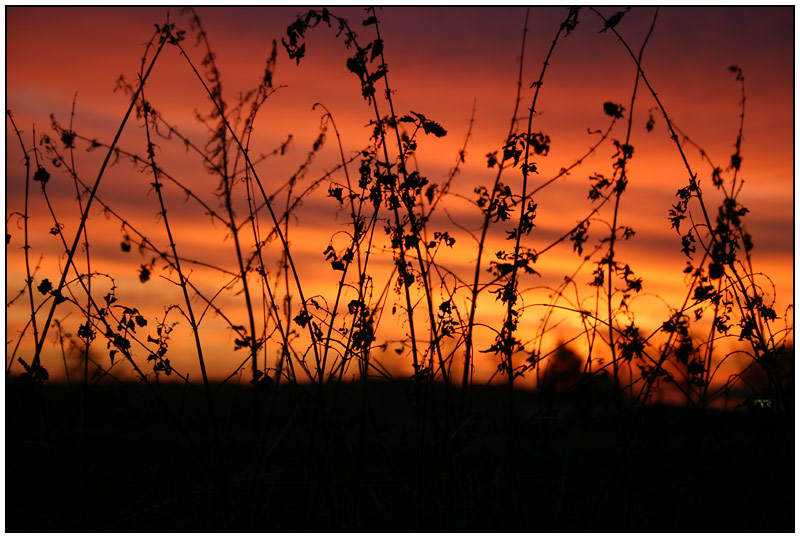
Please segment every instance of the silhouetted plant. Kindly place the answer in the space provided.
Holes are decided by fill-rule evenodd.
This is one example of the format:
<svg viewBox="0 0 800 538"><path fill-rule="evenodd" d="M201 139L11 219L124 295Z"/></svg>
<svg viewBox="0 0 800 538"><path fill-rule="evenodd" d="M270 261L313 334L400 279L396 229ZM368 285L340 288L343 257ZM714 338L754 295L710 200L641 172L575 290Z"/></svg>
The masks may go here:
<svg viewBox="0 0 800 538"><path fill-rule="evenodd" d="M370 528L362 506L367 498L390 519L410 509L415 529L449 529L473 520L470 507L483 503L498 527L529 530L541 513L553 517L557 529L568 515L568 455L563 457L558 502L550 509L527 503L527 495L542 499L525 481L541 486L557 439L570 439L566 450L580 450L580 432L611 423L611 463L573 472L604 475L583 502L588 514L592 495L602 498L634 469L628 457L649 431L645 417L656 392L665 385L698 412L699 422L742 384L749 388L734 404L772 417L793 415L791 314L779 315L773 281L753 268L754 239L746 228L747 208L741 205L745 79L739 66L727 68L741 86L740 124L728 165L722 167L676 126L642 68L643 56L657 20L658 9L637 54L620 33L628 7L607 17L598 9L569 8L554 35L536 80L524 86L528 10L523 24L516 93L507 136L483 156L487 178L461 176L462 189L451 187L466 157L475 111L448 177L435 184L415 163L423 136L434 142L457 131L429 117L423 102L397 112L378 11L368 7L358 27L327 8L307 10L290 23L280 43L297 66L316 52L307 46L309 32L329 29L347 52L342 68L363 100L370 133L356 150L348 150L331 111L321 102L319 131L292 170L278 181L262 181L271 158L292 158L293 137L262 154L253 139L262 109L276 91L277 39L255 86L231 101L204 25L195 9L187 8L188 32L167 19L147 42L134 83L121 75L116 85L129 102L112 142L80 132L74 125L75 99L69 124L50 118L51 134L33 135L29 148L10 111L6 113L24 157L25 185L23 208L7 215L22 227L25 282L6 308L25 309L26 324L8 344L6 375L26 391L36 391L43 411L55 366L43 359L51 344L63 363L67 385L78 385L68 363L75 355L82 369L82 530L88 527L91 437L89 389L101 393L104 380L124 384L112 371L127 363L207 474L209 489L221 504L221 525L230 530L275 528L280 519L280 487L297 485L281 476L304 477L293 516L347 530ZM646 281L620 254L620 244L636 235L619 217L635 152L632 130L642 82L654 101L644 127L654 137L664 127L688 173L688 181L664 207L665 224L676 231L686 260L684 302L668 305L668 318L653 328L636 317L635 303ZM562 42L581 22L601 39L616 39L633 60L630 102L598 101L608 127L587 132L593 139L587 150L546 180L540 170L557 142L534 123L549 96L544 80ZM206 138L198 143L150 96L150 75L165 48L175 50L207 97L208 112L195 114ZM580 217L556 230L551 240L538 233L540 193L577 171L602 147L611 159L583 176L588 189ZM302 278L293 241L303 206L311 200L332 211L339 225L315 245L319 266L332 283L332 292ZM162 238L97 194L109 169L145 178ZM187 208L220 228L232 243L228 259L191 259L170 210L180 194ZM132 268L127 275L107 274L98 266L91 212L99 206L105 218L119 226L117 254ZM203 192L163 157L172 146L185 151L183 160L198 162L215 185ZM156 314L122 284L129 277L138 286L172 285L181 298L163 298ZM35 263L34 232L56 242L62 254L56 274ZM226 328L228 356L215 356L203 338L205 316L214 316ZM559 246L576 256L555 284L542 278L542 265ZM175 358L176 340L190 334L202 384L198 384ZM712 189L705 193L685 151L691 145L709 166ZM105 155L93 182L75 164L80 149ZM226 408L225 393L233 385L248 387L252 411ZM466 271L449 266L443 253L467 243L475 254ZM55 201L51 193L62 177L69 177L77 195L74 207ZM497 370L487 384L474 379L476 352L491 357ZM32 231L29 201L37 185L49 216ZM575 322L574 334L554 345L547 338L562 314ZM472 212L462 223L443 210L455 197L469 202ZM200 395L206 410L197 422L187 417L184 401ZM120 145L121 134L136 124L140 153ZM397 417L378 415L388 392L398 395ZM741 370L721 381L722 367L743 356L749 360ZM336 165L317 175L314 159L332 154ZM111 527L142 516L149 508L109 518ZM402 338L381 332L387 318L402 325ZM232 423L240 417L247 423L247 440L236 439ZM183 383L180 402L170 401L168 380ZM219 381L207 373L209 364L225 366L226 376ZM503 312L487 323L476 321L497 304ZM534 377L535 397L520 389L520 380ZM351 371L360 381L355 399L346 380ZM704 459L702 429L696 436L697 462ZM491 389L495 379L505 384L501 399ZM202 284L196 270L213 276L214 285ZM386 362L407 366L404 380ZM519 118L520 104L529 99L528 114ZM625 136L613 134L624 123Z"/></svg>

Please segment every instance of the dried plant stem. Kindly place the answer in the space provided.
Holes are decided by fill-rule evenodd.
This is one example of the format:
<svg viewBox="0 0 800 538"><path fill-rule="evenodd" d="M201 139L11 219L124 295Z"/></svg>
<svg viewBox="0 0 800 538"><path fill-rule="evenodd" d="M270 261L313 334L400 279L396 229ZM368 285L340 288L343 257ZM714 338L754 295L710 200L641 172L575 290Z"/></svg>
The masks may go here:
<svg viewBox="0 0 800 538"><path fill-rule="evenodd" d="M472 379L474 345L473 341L474 335L475 320L480 290L480 277L482 270L482 259L491 218L491 214L487 211L484 215L481 231L481 235L478 243L473 280L470 290L470 305L466 331L464 365L462 374L461 407L462 414L466 413L468 409L470 398ZM516 94L514 108L512 113L506 141L510 140L515 129L519 108L521 101L522 81L525 53L525 46L528 29L528 21L530 8L526 8L519 60L519 67L516 88ZM489 204L491 206L497 194L499 182L504 170L505 158L499 165L491 192Z"/></svg>
<svg viewBox="0 0 800 538"><path fill-rule="evenodd" d="M615 248L618 230L618 219L621 196L624 191L628 181L627 174L627 164L631 155L627 153L626 148L630 148L630 141L634 109L640 77L640 73L637 69L628 114L626 137L622 152L621 164L616 168L619 173L616 184L615 193L615 199L607 259L607 309L609 328L613 323L613 313L612 298L614 294L614 271L616 267L615 254ZM608 340L612 359L614 380L618 396L618 405L622 406L622 394L619 388L619 367L613 331L609 329ZM642 59L645 48L654 30L658 14L658 7L655 12L648 32L640 48L637 63L641 64Z"/></svg>
<svg viewBox="0 0 800 538"><path fill-rule="evenodd" d="M88 218L89 212L106 169L119 139L135 106L143 87L168 39L167 34L161 34L159 44L142 77L139 85L121 122L116 134L103 162L88 198L75 235L72 245L67 253L67 257L56 291L57 295L62 292L67 275ZM49 311L39 339L37 340L33 362L37 367L40 363L40 357L49 326L53 318L57 304L54 300Z"/></svg>
<svg viewBox="0 0 800 538"><path fill-rule="evenodd" d="M24 208L22 217L23 221L24 245L23 244L26 275L26 283L29 300L30 310L30 320L33 330L34 342L39 343L39 334L36 319L36 313L37 309L34 304L33 285L33 280L30 265L30 247L28 226L29 214L28 207L29 201L30 179L30 157L22 139L21 133L15 123L10 110L8 110L7 115L14 129L24 155L24 160L26 173L25 185ZM6 374L9 373L11 366L10 360L7 364ZM11 359L13 361L13 353Z"/></svg>
<svg viewBox="0 0 800 538"><path fill-rule="evenodd" d="M296 267L285 235L281 229L279 221L276 216L269 198L266 193L256 170L250 158L225 115L224 111L214 98L214 95L180 43L179 41L176 45L201 84L216 106L221 119L236 145L242 153L263 199L273 224L273 230L277 233L298 292L304 309L307 305L306 300ZM311 346L318 365L320 360L316 337L310 323L307 328L311 339Z"/></svg>
<svg viewBox="0 0 800 538"><path fill-rule="evenodd" d="M521 241L523 233L523 222L526 217L529 196L528 189L528 176L531 170L530 159L530 141L532 133L533 118L535 114L539 94L549 62L560 36L565 29L566 21L560 25L545 57L541 71L537 80L533 85L535 89L528 115L525 143L524 162L522 169L522 191L520 201L520 220L516 229L514 249L512 258L513 264L508 285L511 291L507 298L506 318L503 324L501 338L503 343L502 350L502 358L508 378L509 399L508 404L509 438L509 446L513 445L514 381L515 374L513 360L514 347L513 343L513 336L517 323L516 319L518 315L514 309L517 298L518 275ZM572 16L571 10L568 17Z"/></svg>
<svg viewBox="0 0 800 538"><path fill-rule="evenodd" d="M445 398L449 405L450 400L449 393L450 382L442 355L441 346L441 339L437 332L434 310L431 284L420 244L418 240L414 245L427 306L432 344L437 356L445 387ZM388 71L382 76L385 87L385 97L390 109L390 116L397 145L400 171L405 179L408 180L408 172L402 143L388 79ZM408 218L412 233L418 238L421 234L425 222L419 222L411 206L407 205ZM405 268L405 260L404 247L401 240L400 250L401 254L401 262ZM375 109L376 119L380 124L381 118L377 109L377 101L372 99ZM380 26L376 21L375 28L377 39L381 41ZM384 53L381 49L380 56L382 65L386 65ZM375 8L371 7L372 16L377 18ZM384 137L383 146L386 151L386 142ZM381 127L381 135L384 136L384 131ZM399 228L399 221L396 214L396 220Z"/></svg>
<svg viewBox="0 0 800 538"><path fill-rule="evenodd" d="M664 119L684 165L689 175L690 188L698 201L710 238L711 244L719 244L720 240L717 234L716 228L712 223L704 199L702 192L697 182L697 174L693 171L667 112L662 102L648 80L640 62L628 44L615 28L610 28L614 34L632 58L642 78L655 101ZM733 280L739 289L739 293L735 294L737 304L743 317L754 313L751 308L745 307L741 302L741 297L748 297L747 287L744 283L744 279L738 272L733 264L728 267L733 276ZM764 336L760 322L756 323L754 328L755 334L755 339L748 339L757 356L770 348L768 341ZM772 381L772 374L767 367L767 374L770 379L770 384L775 385L777 389L782 391L782 387ZM601 19L606 20L596 9L590 7ZM786 399L782 396L782 400Z"/></svg>

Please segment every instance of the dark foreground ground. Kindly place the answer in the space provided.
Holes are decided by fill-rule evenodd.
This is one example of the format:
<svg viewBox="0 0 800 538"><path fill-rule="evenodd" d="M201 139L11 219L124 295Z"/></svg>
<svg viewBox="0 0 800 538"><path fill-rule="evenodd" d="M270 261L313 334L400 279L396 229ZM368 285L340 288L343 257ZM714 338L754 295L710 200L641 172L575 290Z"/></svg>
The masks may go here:
<svg viewBox="0 0 800 538"><path fill-rule="evenodd" d="M616 404L601 405L591 399L555 401L555 406L542 407L540 394L517 393L511 430L505 387L476 389L466 412L457 411L460 395L435 386L421 394L413 385L371 383L365 393L359 384L330 388L323 397L308 388L286 387L262 393L255 405L251 386L224 386L214 394L215 433L210 423L207 402L199 391L179 385L156 385L159 400L143 384L91 386L85 416L82 386L49 385L24 388L12 380L6 386L6 531L206 531L562 531L739 532L794 531L794 416L741 409L727 413L652 406L620 412Z"/></svg>

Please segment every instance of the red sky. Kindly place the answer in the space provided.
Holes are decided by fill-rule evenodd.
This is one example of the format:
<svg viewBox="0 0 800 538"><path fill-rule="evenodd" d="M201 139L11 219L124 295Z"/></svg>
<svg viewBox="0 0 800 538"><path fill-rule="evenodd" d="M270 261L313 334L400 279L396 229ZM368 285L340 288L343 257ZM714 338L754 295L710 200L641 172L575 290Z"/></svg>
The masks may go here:
<svg viewBox="0 0 800 538"><path fill-rule="evenodd" d="M744 222L754 239L754 270L768 274L777 289L776 311L783 314L793 297L793 205L794 7L667 7L661 9L642 61L645 72L674 122L723 169L733 153L739 125L741 88L727 67L739 65L745 75L746 105L742 146L744 187L739 199L750 211ZM397 114L417 111L445 126L448 137L420 139L416 166L431 182L442 183L465 139L474 102L475 118L463 165L444 207L459 226L475 227L479 213L455 196L474 198L474 187L491 185L495 171L487 169L485 155L502 147L513 106L525 7L383 8L378 14ZM6 104L30 147L33 134L50 132L50 113L67 126L76 94L74 129L82 135L110 142L127 106L127 96L113 91L120 74L134 81L144 48L156 25L169 20L188 30L188 17L165 7L102 8L6 7ZM296 66L279 43L300 7L250 7L246 8L199 8L230 101L259 82L273 38L279 42L275 83L282 86L265 104L257 122L251 147L267 153L292 134L288 154L265 161L259 173L270 189L282 184L303 161L319 131L321 112L311 107L320 101L332 112L347 156L367 145L371 110L360 94L357 78L344 67L349 53L328 29L319 28L308 33L306 57ZM549 156L538 158L534 187L555 175L598 140L586 131L607 128L604 101L621 103L627 120L636 67L624 49L595 13L583 9L577 29L556 46L541 89L534 126L552 139ZM680 238L666 221L677 190L687 184L687 173L660 117L651 133L644 129L653 100L641 85L634 111L630 183L620 205L619 222L636 230L636 237L618 247L618 254L644 281L644 292L638 300L637 325L653 329L670 315L664 304L678 305L685 294ZM89 225L93 270L114 275L121 299L163 316L163 306L182 302L178 287L160 277L141 285L136 270L150 259L118 249L122 234L119 222L105 220L96 204ZM589 174L611 172L613 147L607 142L585 164L535 196L539 211L529 247L539 249L576 223L588 210ZM331 299L334 288L322 253L345 215L336 215L325 183L297 213L289 235L309 291ZM204 135L193 111L208 111L208 102L189 68L174 48L168 48L153 72L146 94L154 107L196 141ZM109 170L97 196L167 248L150 177L123 163ZM198 206L171 192L171 215L183 256L235 269L230 243ZM22 211L25 182L19 144L7 120L6 213L11 240L7 247L7 295L12 298L24 286L23 234L14 212ZM534 81L566 9L533 7L530 13L522 88ZM60 248L40 194L34 189L30 220L32 253L44 255L35 280L58 278ZM164 166L217 208L213 195L215 180L204 175L202 165L165 140L159 143ZM75 236L77 211L72 183L61 171L51 170L55 177L47 187L69 239ZM431 221L431 230L450 228L457 241L447 266L467 280L475 257L474 243L441 213ZM526 281L528 286L556 286L580 261L568 245L541 258L541 279ZM655 7L634 7L616 28L637 51L650 26ZM209 315L201 329L211 356L233 355L231 332ZM305 185L326 174L340 159L331 129L326 144L299 185ZM7 354L11 353L28 312L25 297L7 309ZM685 151L712 205L720 201L710 182L710 168L688 144ZM121 148L144 155L143 129L132 120L121 141ZM95 178L102 155L76 151L78 171L89 181ZM225 283L219 274L196 269L196 282L211 295ZM366 42L373 34L359 23L365 15L361 7L330 10L351 20ZM237 355L216 360L210 368L214 376L227 375L237 363ZM498 308L486 293L481 321L498 326ZM241 319L241 298L224 293L218 301ZM542 328L535 308L523 318L531 338ZM574 332L567 318L547 339L569 339ZM384 320L385 339L402 339L403 330ZM198 64L202 56L190 32L186 50ZM53 348L46 358L55 377L61 356ZM626 123L619 121L610 137L624 140ZM196 365L175 355L184 371L196 372ZM482 357L484 374L495 368L492 357ZM492 234L501 246L504 227L498 224ZM530 104L531 89L523 93L523 113ZM190 341L182 332L175 348ZM589 281L591 269L575 280ZM617 10L601 8L607 17Z"/></svg>

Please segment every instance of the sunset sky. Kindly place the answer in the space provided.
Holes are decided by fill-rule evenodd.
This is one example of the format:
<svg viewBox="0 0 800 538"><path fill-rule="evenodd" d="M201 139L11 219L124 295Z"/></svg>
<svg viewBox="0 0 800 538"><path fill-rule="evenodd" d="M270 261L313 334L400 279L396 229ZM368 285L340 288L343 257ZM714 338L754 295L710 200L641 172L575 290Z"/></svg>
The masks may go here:
<svg viewBox="0 0 800 538"><path fill-rule="evenodd" d="M768 275L776 289L759 279L781 317L793 302L794 7L661 7L642 60L643 70L675 124L723 170L730 164L739 128L741 87L728 66L740 66L745 80L746 102L743 133L740 202L750 210L744 222L754 241L753 270ZM429 232L448 230L457 243L436 260L470 283L477 249L465 230L478 228L481 213L464 199L475 200L474 188L493 184L496 169L487 168L486 154L501 150L513 111L525 7L386 7L377 11L396 114L420 113L445 127L447 137L421 136L415 158L416 168L433 183L443 184L463 147L474 107L474 120L461 169L429 225ZM143 52L157 25L169 20L187 31L186 51L197 66L204 55L181 8L6 7L6 102L29 150L42 134L52 134L50 113L67 128L75 99L74 129L81 137L111 142L130 99L115 87L121 75L135 83ZM207 33L229 103L259 83L274 40L278 42L274 84L278 87L261 108L250 144L252 155L270 152L292 136L284 155L267 158L256 168L269 193L276 191L303 163L320 131L323 103L339 128L345 157L367 147L373 110L361 96L358 79L345 67L349 52L331 30L321 27L308 31L305 57L296 65L279 42L302 7L197 8ZM576 31L558 41L541 87L533 129L551 137L550 154L534 158L539 173L530 178L535 189L584 154L611 123L602 106L609 100L626 108L609 137L624 142L636 67L625 49L595 13L583 8ZM633 301L636 324L648 333L669 317L668 305L679 306L686 294L680 236L669 226L668 213L689 177L663 120L654 109L655 125L651 133L645 127L655 101L641 82L634 107L628 189L621 199L618 222L637 231L634 237L618 246L617 255L643 279L643 292ZM119 221L103 215L101 204L94 203L88 225L92 271L114 276L120 304L136 306L151 319L163 318L165 307L184 301L175 280L156 259L151 280L141 284L138 271L153 255L119 249L125 234ZM294 214L288 234L307 293L333 303L337 281L323 253L329 243L342 248L348 214L326 195L330 181L325 179ZM577 223L593 207L587 197L592 173L612 174L613 144L607 140L590 158L534 196L539 210L527 247L540 250ZM147 82L146 98L170 122L201 147L206 129L195 118L195 111L209 112L209 100L177 48L166 47ZM123 161L106 171L97 196L165 251L169 247L149 174ZM168 213L182 257L237 271L232 243L222 227L176 189L167 189ZM24 207L25 171L18 138L6 119L7 303L25 286L21 211ZM534 7L530 11L523 66L521 116L526 116L543 61L567 9ZM38 185L31 185L29 219L32 269L41 260L35 280L58 282L64 253ZM218 184L180 141L157 140L161 166L222 214L222 206L213 194ZM201 327L212 377L226 377L245 357L224 321L208 312ZM40 156L53 177L46 187L68 242L76 236L78 211L72 178ZM540 276L522 280L523 287L557 287L581 262L568 242L541 256ZM407 373L409 364L391 366L406 329L401 318L388 316L392 304L403 302L390 291L376 346L388 340L386 366ZM637 53L650 27L656 7L633 7L616 28ZM335 134L329 125L325 144L295 188L306 188L341 162ZM185 321L173 312L167 322L179 321L170 354L177 368L196 379L198 369ZM713 213L721 199L711 184L711 167L689 143L683 145ZM7 308L7 359L11 356L30 311L26 295ZM79 175L91 185L105 153L79 140L74 157ZM194 283L211 297L233 278L199 266L192 267ZM146 141L141 121L132 117L119 143L120 149L145 156ZM497 327L503 322L500 306L488 292L481 295L478 322ZM215 304L245 326L243 299L233 291L224 291ZM365 44L374 38L374 27L362 27L363 8L330 8L349 20ZM565 315L545 337L546 346L576 336L574 323ZM484 266L497 250L511 248L504 238L510 224L492 226ZM542 310L532 308L523 314L521 328L534 340L541 329ZM55 379L63 377L61 350L49 344L43 360ZM591 264L575 277L582 298L590 297ZM79 312L66 309L55 313L73 333L81 320ZM481 355L475 377L490 377L497 360ZM26 334L16 356L31 357L31 334ZM391 267L391 256L375 258L376 275ZM93 282L99 298L109 290L109 282L98 276ZM591 228L587 251L598 243L601 223ZM518 169L506 171L503 179L519 189ZM530 291L530 303L548 300L544 288ZM96 356L107 365L106 345L97 339ZM379 225L375 244L389 243ZM375 299L387 281L375 278ZM604 6L598 10L608 18L618 9ZM85 271L85 252L78 253L76 263ZM358 177L358 160L349 166L351 177ZM119 366L112 371L124 377L131 367ZM611 219L608 206L599 217ZM332 178L344 184L342 172Z"/></svg>

